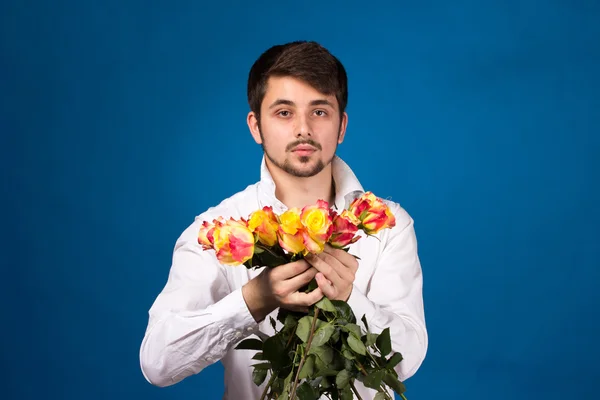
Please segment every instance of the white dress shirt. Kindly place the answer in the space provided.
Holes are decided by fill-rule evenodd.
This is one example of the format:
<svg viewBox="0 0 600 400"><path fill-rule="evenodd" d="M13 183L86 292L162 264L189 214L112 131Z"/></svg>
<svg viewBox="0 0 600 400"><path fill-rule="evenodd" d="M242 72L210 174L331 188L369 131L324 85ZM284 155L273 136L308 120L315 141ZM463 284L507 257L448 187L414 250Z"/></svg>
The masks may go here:
<svg viewBox="0 0 600 400"><path fill-rule="evenodd" d="M211 364L221 361L224 367L225 400L258 400L270 376L258 387L252 380L252 357L257 351L233 349L237 343L259 330L268 335L274 334L268 315L261 323L255 322L242 296L242 286L259 274L262 269L250 270L243 266L234 267L219 264L212 250L203 250L197 241L199 229L203 221L223 217L246 218L254 211L268 205L272 206L275 213L281 214L288 208L275 197L275 184L262 158L260 181L237 193L199 215L176 241L169 276L165 286L149 310L149 321L140 349L141 371L151 384L162 387L171 385L200 372ZM422 272L417 250L417 243L412 218L398 203L386 200L396 219L396 227L378 232L378 239L364 236L350 247L350 253L360 258L353 289L348 302L361 326L360 319L365 313L370 330L377 333L389 326L393 351L401 352L404 358L396 367L400 380L413 376L424 360L428 345L422 294ZM336 156L333 162L333 175L336 191L335 206L341 212L353 198L363 192L363 188L347 164ZM376 392L356 380L355 385L363 400L373 399ZM278 309L269 315L276 319ZM277 330L282 324L277 320Z"/></svg>

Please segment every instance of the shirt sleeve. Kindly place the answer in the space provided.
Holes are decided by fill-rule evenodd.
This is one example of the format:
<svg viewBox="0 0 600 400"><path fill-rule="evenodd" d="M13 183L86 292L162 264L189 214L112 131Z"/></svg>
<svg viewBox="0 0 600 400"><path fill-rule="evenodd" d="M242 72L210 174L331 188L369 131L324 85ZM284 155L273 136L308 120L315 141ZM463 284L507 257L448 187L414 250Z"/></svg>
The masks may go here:
<svg viewBox="0 0 600 400"><path fill-rule="evenodd" d="M404 209L397 205L392 205L396 220L396 227L386 230L387 238L382 235L383 248L379 258L367 292L363 293L355 285L348 301L359 322L364 314L372 333L378 333L389 327L393 351L400 352L404 358L395 368L400 380L405 380L414 375L424 360L428 346L428 336L425 322L423 297L422 293L423 281L422 271L417 250L417 243L413 220Z"/></svg>
<svg viewBox="0 0 600 400"><path fill-rule="evenodd" d="M147 381L154 385L163 387L172 385L220 360L233 344L258 330L258 325L252 316L242 295L241 288L231 288L223 265L218 262L213 251L204 251L197 241L198 233L203 219L199 216L182 234L178 239L175 246L167 283L150 308L148 323L139 353L142 372Z"/></svg>

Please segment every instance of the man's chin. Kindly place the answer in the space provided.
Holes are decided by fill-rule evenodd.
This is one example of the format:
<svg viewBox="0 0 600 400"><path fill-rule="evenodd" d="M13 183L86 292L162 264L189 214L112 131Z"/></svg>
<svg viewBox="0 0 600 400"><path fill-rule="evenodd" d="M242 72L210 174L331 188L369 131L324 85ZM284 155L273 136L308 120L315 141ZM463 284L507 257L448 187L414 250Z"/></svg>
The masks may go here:
<svg viewBox="0 0 600 400"><path fill-rule="evenodd" d="M316 175L324 169L325 165L321 160L313 159L309 157L301 157L295 162L289 162L285 163L284 168L285 171L290 174L297 177L311 177Z"/></svg>

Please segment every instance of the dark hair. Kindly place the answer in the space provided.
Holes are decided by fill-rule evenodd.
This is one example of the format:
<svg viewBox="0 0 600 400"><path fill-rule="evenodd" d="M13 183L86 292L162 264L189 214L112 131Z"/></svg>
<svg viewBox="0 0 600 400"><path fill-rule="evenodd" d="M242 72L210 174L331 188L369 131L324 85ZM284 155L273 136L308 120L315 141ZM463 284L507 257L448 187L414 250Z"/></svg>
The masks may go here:
<svg viewBox="0 0 600 400"><path fill-rule="evenodd" d="M340 114L344 113L348 98L347 77L345 69L340 61L321 45L313 41L295 41L286 44L276 45L265 51L254 63L249 74L247 92L250 109L260 117L260 108L266 92L267 81L271 76L281 77L288 76L302 80L320 92L329 95L335 95L339 106Z"/></svg>

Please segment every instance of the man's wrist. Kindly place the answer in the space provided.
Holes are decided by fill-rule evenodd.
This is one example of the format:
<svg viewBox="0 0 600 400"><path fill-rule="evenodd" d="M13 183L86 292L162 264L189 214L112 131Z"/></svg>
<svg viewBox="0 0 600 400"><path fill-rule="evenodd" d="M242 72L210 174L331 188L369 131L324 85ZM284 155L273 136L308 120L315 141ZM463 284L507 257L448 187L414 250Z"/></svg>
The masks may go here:
<svg viewBox="0 0 600 400"><path fill-rule="evenodd" d="M256 322L260 322L277 307L264 290L262 290L259 280L261 276L257 276L242 287L242 295L251 314Z"/></svg>

